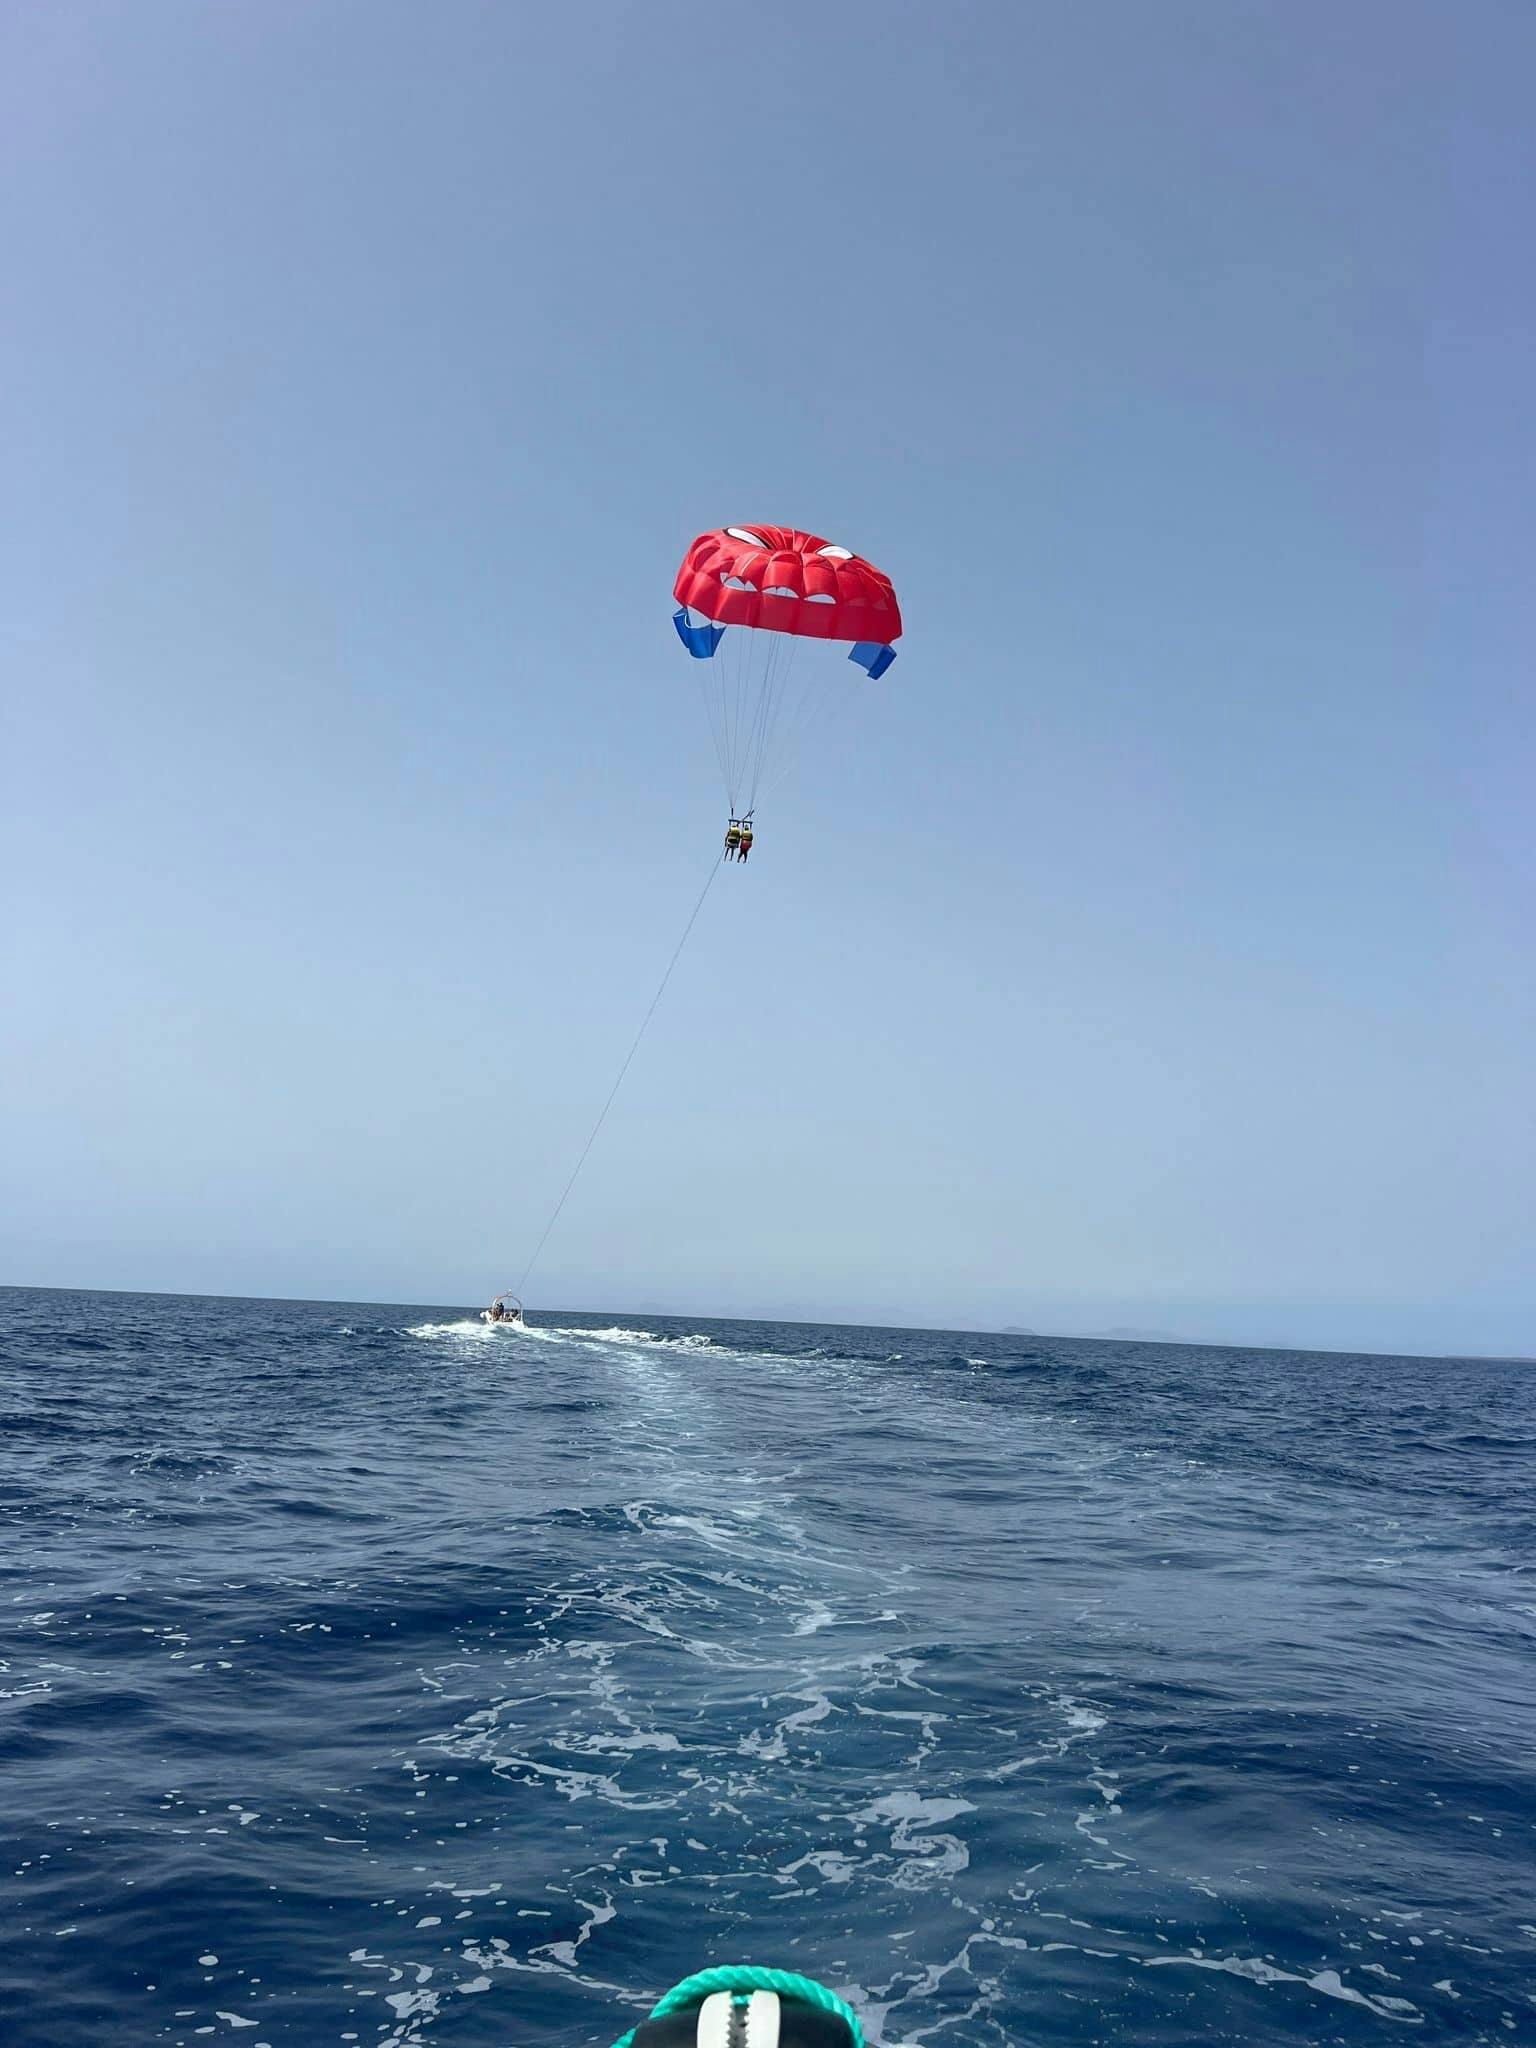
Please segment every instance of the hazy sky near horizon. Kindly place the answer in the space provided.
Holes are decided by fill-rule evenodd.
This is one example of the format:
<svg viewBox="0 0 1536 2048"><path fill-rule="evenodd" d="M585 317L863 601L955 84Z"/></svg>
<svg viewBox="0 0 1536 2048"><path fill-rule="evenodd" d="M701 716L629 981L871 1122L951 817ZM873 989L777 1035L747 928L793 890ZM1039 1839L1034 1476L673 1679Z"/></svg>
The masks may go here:
<svg viewBox="0 0 1536 2048"><path fill-rule="evenodd" d="M725 811L692 675L667 623L676 558L699 528L762 518L808 525L867 554L896 578L908 628L892 675L765 806L751 870L721 878L530 1292L536 1303L1075 1330L1142 1324L1198 1338L1536 1353L1533 595L1536 9L1407 0L784 6L767 19L695 5L269 0L259 7L75 2L0 16L0 648L6 700L0 1281L388 1299L470 1301L517 1276L701 884Z"/></svg>

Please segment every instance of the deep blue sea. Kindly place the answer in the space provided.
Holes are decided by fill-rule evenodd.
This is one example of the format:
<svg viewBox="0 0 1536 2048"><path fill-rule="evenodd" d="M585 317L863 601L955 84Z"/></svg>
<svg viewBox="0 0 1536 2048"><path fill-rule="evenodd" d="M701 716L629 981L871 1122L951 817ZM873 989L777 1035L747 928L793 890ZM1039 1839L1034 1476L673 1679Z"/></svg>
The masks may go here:
<svg viewBox="0 0 1536 2048"><path fill-rule="evenodd" d="M885 2044L1331 2042L1536 2040L1536 1366L839 1327L546 1314L527 1333L487 1329L463 1310L8 1290L0 1296L0 1836L0 2036L10 2048L197 2042L604 2048L671 1982L708 1962L745 1960L805 1970L845 1994Z"/></svg>

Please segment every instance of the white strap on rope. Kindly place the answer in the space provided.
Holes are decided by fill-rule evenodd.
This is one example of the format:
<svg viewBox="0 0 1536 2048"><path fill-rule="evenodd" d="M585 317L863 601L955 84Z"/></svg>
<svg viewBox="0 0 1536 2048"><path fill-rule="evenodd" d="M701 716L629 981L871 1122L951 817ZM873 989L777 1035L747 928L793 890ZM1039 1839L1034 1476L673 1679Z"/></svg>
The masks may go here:
<svg viewBox="0 0 1536 2048"><path fill-rule="evenodd" d="M722 1990L706 1998L698 2011L695 2036L697 2048L729 2048L733 2008L732 1994Z"/></svg>
<svg viewBox="0 0 1536 2048"><path fill-rule="evenodd" d="M775 1992L757 1991L751 1995L746 2011L745 2042L747 2048L778 2048L780 2037L781 2001Z"/></svg>

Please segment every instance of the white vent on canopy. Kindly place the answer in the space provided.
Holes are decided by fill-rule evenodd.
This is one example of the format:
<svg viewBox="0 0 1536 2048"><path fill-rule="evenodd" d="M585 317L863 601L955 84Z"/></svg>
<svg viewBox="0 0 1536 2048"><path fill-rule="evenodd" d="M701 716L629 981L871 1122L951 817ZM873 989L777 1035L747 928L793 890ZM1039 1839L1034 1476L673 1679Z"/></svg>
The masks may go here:
<svg viewBox="0 0 1536 2048"><path fill-rule="evenodd" d="M767 551L767 545L761 537L747 529L736 527L730 527L725 530L729 536L737 540L760 549Z"/></svg>
<svg viewBox="0 0 1536 2048"><path fill-rule="evenodd" d="M836 545L827 545L818 550L819 555L836 560L850 560L854 558L851 551Z"/></svg>

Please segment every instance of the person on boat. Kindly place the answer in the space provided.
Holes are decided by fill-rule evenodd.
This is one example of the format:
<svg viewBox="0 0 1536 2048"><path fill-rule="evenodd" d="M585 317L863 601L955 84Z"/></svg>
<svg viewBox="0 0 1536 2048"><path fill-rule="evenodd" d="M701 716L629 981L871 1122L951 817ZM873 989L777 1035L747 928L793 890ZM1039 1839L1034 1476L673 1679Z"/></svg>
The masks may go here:
<svg viewBox="0 0 1536 2048"><path fill-rule="evenodd" d="M753 836L751 823L747 821L740 827L739 840L738 862L746 862L751 849Z"/></svg>
<svg viewBox="0 0 1536 2048"><path fill-rule="evenodd" d="M741 837L741 827L736 819L732 818L729 823L725 841L724 859L729 862L737 853Z"/></svg>

